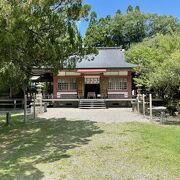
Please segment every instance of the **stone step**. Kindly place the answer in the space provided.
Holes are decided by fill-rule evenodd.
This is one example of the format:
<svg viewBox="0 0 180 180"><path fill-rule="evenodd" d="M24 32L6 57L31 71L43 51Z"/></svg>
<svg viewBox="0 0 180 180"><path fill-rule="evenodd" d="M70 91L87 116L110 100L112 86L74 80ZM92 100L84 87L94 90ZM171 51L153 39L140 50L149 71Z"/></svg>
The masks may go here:
<svg viewBox="0 0 180 180"><path fill-rule="evenodd" d="M84 109L93 109L97 108L100 109L98 108L105 109L106 107L105 100L101 99L82 99L84 100L80 100L79 104L79 108Z"/></svg>
<svg viewBox="0 0 180 180"><path fill-rule="evenodd" d="M104 101L81 101L80 99L80 102L106 102Z"/></svg>
<svg viewBox="0 0 180 180"><path fill-rule="evenodd" d="M106 105L105 104L101 105L89 104L90 105L85 104L87 105L81 105L83 104L79 105L79 107L105 107L106 109Z"/></svg>
<svg viewBox="0 0 180 180"><path fill-rule="evenodd" d="M106 107L79 107L79 109L106 109Z"/></svg>
<svg viewBox="0 0 180 180"><path fill-rule="evenodd" d="M106 104L103 102L81 102L78 104Z"/></svg>

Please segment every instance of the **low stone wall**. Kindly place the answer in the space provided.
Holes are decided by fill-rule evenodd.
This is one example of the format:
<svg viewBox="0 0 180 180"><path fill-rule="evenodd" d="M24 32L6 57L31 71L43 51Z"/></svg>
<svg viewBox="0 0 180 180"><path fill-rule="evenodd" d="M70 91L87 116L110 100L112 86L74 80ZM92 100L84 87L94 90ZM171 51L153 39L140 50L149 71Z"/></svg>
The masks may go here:
<svg viewBox="0 0 180 180"><path fill-rule="evenodd" d="M78 103L80 102L76 101L58 101L53 103L53 107L60 107L73 108L78 108Z"/></svg>
<svg viewBox="0 0 180 180"><path fill-rule="evenodd" d="M77 94L61 94L61 99L77 99Z"/></svg>
<svg viewBox="0 0 180 180"><path fill-rule="evenodd" d="M120 101L116 100L111 100L105 101L107 109L108 108L121 108L121 107L125 108L128 107L126 108L132 107L131 101L125 99ZM79 101L72 101L68 100L64 100L62 101L56 101L53 103L53 107L59 107L74 108L78 108L79 104Z"/></svg>
<svg viewBox="0 0 180 180"><path fill-rule="evenodd" d="M113 101L106 101L106 104L107 108L119 108L123 107L125 108L128 107L126 108L132 107L131 101L123 100L125 101L115 101L111 100Z"/></svg>
<svg viewBox="0 0 180 180"><path fill-rule="evenodd" d="M124 94L108 94L108 99L120 99L124 98Z"/></svg>

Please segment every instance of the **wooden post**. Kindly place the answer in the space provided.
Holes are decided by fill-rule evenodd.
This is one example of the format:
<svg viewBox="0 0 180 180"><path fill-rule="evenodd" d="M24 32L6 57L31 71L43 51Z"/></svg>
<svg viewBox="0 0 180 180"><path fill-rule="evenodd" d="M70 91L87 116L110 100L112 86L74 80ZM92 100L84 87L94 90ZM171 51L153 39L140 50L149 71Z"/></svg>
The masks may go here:
<svg viewBox="0 0 180 180"><path fill-rule="evenodd" d="M160 119L160 123L163 124L165 123L165 112L162 111L161 114Z"/></svg>
<svg viewBox="0 0 180 180"><path fill-rule="evenodd" d="M44 112L47 112L47 103L45 101L44 106Z"/></svg>
<svg viewBox="0 0 180 180"><path fill-rule="evenodd" d="M27 118L27 96L24 92L24 122L26 122Z"/></svg>
<svg viewBox="0 0 180 180"><path fill-rule="evenodd" d="M178 115L179 113L180 115L180 100L177 104ZM179 90L180 90L180 89L179 88Z"/></svg>
<svg viewBox="0 0 180 180"><path fill-rule="evenodd" d="M16 100L14 100L14 109L16 109Z"/></svg>
<svg viewBox="0 0 180 180"><path fill-rule="evenodd" d="M9 126L10 125L12 121L11 117L11 113L9 112L7 112L6 115L6 125Z"/></svg>
<svg viewBox="0 0 180 180"><path fill-rule="evenodd" d="M150 105L150 120L152 120L152 94L149 94L149 99L150 103L149 101Z"/></svg>
<svg viewBox="0 0 180 180"><path fill-rule="evenodd" d="M139 114L140 112L139 99L139 93L137 96L137 110Z"/></svg>
<svg viewBox="0 0 180 180"><path fill-rule="evenodd" d="M143 114L145 117L145 95L143 93Z"/></svg>
<svg viewBox="0 0 180 180"><path fill-rule="evenodd" d="M33 96L33 118L35 121L36 116L35 103L35 93Z"/></svg>

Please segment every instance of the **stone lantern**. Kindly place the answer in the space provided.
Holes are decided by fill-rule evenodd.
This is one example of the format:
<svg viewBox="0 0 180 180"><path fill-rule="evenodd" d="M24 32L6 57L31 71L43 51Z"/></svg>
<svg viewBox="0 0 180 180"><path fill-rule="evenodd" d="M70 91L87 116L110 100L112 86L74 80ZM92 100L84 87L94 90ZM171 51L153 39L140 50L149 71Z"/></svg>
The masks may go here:
<svg viewBox="0 0 180 180"><path fill-rule="evenodd" d="M41 84L37 84L39 85L36 85L37 91L35 102L35 109L37 110L35 110L37 114L44 112L43 111L42 95L42 90L43 86Z"/></svg>

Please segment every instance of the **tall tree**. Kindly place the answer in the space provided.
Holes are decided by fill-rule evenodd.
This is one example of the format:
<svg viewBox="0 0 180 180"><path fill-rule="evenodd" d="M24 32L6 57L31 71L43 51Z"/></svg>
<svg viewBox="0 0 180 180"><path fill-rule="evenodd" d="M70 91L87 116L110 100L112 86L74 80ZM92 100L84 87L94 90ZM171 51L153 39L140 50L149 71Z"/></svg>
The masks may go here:
<svg viewBox="0 0 180 180"><path fill-rule="evenodd" d="M117 10L116 15L110 18L101 18L98 20L96 14L96 23L94 23L92 27L89 23L89 25L85 38L85 44L88 44L88 42L93 45L98 46L123 46L123 48L127 49L129 48L131 44L135 43L142 42L143 39L147 37L152 37L159 33L165 34L174 32L179 31L180 27L178 22L177 19L171 16L160 16L156 14L142 13L139 6L136 6L134 11L132 6L128 6L127 13L123 14L122 14L120 10Z"/></svg>
<svg viewBox="0 0 180 180"><path fill-rule="evenodd" d="M0 17L0 58L1 68L7 67L6 71L1 69L1 76L4 73L12 75L6 72L9 68L9 64L20 74L25 77L21 79L28 79L32 72L34 66L38 67L51 68L53 72L56 72L68 63L65 63L69 57L80 57L94 50L94 48L89 46L89 48L83 47L83 42L79 32L78 31L76 25L76 21L86 17L90 9L90 5L82 5L82 0L51 0L53 1L45 0L32 0L34 1L27 0L23 1L19 0L12 1L6 0L0 0L0 10L1 8Z"/></svg>
<svg viewBox="0 0 180 180"><path fill-rule="evenodd" d="M126 13L132 13L133 11L133 6L131 5L129 5L126 11Z"/></svg>
<svg viewBox="0 0 180 180"><path fill-rule="evenodd" d="M174 99L178 99L178 97L180 101L180 98L180 58L180 51L174 51L176 52L172 53L168 60L163 62L161 66L158 66L156 70L152 75L150 78L150 83L154 90L155 90L161 94L165 94L168 101L172 101Z"/></svg>
<svg viewBox="0 0 180 180"><path fill-rule="evenodd" d="M86 46L89 45L97 47L107 46L111 46L112 44L111 25L111 18L112 17L108 16L105 18L101 18L98 20L97 21L97 16L95 16L94 12L92 12L89 25L85 35L85 37L84 41Z"/></svg>
<svg viewBox="0 0 180 180"><path fill-rule="evenodd" d="M136 84L143 86L150 90L150 89L154 89L162 94L165 93L170 97L172 97L174 93L172 92L177 92L180 86L180 80L179 76L180 68L180 63L179 59L180 55L180 35L176 33L171 35L170 34L164 35L160 34L156 35L153 39L150 38L146 39L141 43L135 45L126 52L126 59L132 63L137 64L135 70L138 76L135 79Z"/></svg>
<svg viewBox="0 0 180 180"><path fill-rule="evenodd" d="M174 32L178 31L178 28L179 24L177 18L176 18L172 16L162 16L155 14L145 14L146 34L147 37L152 37L156 35L158 33L164 34L165 36L165 34Z"/></svg>
<svg viewBox="0 0 180 180"><path fill-rule="evenodd" d="M116 11L116 15L121 15L122 13L120 9L119 9Z"/></svg>
<svg viewBox="0 0 180 180"><path fill-rule="evenodd" d="M135 12L140 12L140 7L138 6L135 7Z"/></svg>
<svg viewBox="0 0 180 180"><path fill-rule="evenodd" d="M139 11L132 12L130 13L126 13L125 15L119 14L117 14L117 12L112 21L113 21L112 26L113 24L113 39L115 43L113 44L123 45L124 48L128 48L129 47L131 43L137 42L141 42L142 40L145 36L145 32L144 15Z"/></svg>
<svg viewBox="0 0 180 180"><path fill-rule="evenodd" d="M90 18L89 25L86 31L84 42L85 46L94 46L96 41L98 40L96 40L96 36L95 34L97 31L97 15L95 11L92 11L90 15Z"/></svg>

